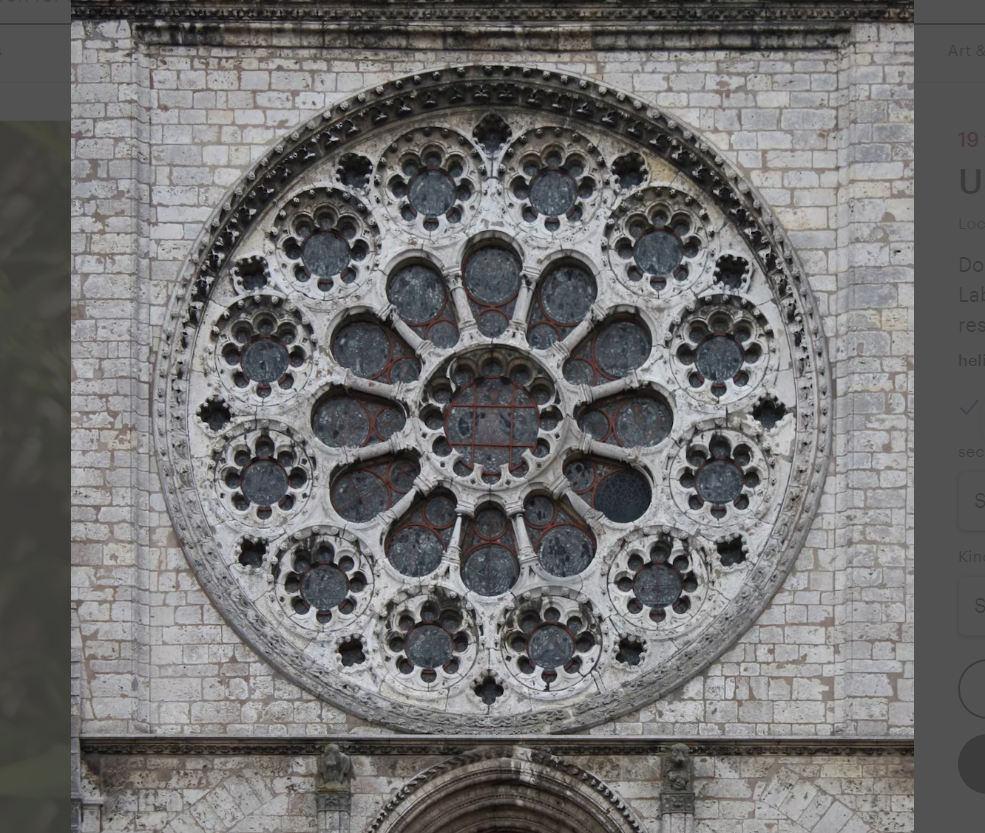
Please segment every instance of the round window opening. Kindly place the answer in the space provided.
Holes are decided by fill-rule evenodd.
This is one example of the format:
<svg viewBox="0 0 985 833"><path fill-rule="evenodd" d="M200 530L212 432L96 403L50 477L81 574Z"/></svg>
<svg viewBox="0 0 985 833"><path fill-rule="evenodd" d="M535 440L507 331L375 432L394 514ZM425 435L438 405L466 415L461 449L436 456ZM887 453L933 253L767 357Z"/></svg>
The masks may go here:
<svg viewBox="0 0 985 833"><path fill-rule="evenodd" d="M159 356L156 433L168 506L189 560L222 613L265 659L301 686L355 715L409 732L436 723L454 732L576 731L640 708L698 673L753 623L794 562L820 497L828 424L826 354L813 299L792 249L751 188L699 137L642 103L577 78L519 68L467 66L392 81L333 107L268 150L203 232L178 284Z"/></svg>

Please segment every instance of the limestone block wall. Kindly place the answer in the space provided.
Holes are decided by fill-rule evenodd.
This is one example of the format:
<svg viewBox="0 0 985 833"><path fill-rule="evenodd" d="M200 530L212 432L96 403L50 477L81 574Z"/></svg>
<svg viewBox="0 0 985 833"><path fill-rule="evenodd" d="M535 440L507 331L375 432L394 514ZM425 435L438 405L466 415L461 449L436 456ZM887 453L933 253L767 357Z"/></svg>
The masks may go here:
<svg viewBox="0 0 985 833"><path fill-rule="evenodd" d="M859 24L813 48L743 49L627 50L531 52L522 61L549 70L575 73L637 95L699 131L751 180L789 233L820 304L833 365L835 435L822 506L796 567L760 620L720 661L671 696L592 733L712 736L909 736L912 732L912 476L913 28L896 24ZM282 736L375 731L281 679L219 617L188 568L162 498L150 426L150 380L166 303L190 245L234 181L281 136L349 93L410 72L459 63L518 62L515 51L355 49L305 46L302 38L283 33L276 44L247 35L222 47L150 43L123 22L73 23L74 315L74 585L84 666L81 680L83 732ZM276 808L292 779L308 778L307 763L276 761L258 807ZM744 760L734 776L739 804L764 787L765 771ZM218 768L195 787L168 786L178 775L157 759L152 772L162 791L217 789ZM164 830L182 811L170 797L161 808ZM833 775L831 794L850 808L860 793L838 793ZM870 783L860 790L875 802L885 796ZM188 792L182 808L199 801ZM710 816L702 829L718 830Z"/></svg>

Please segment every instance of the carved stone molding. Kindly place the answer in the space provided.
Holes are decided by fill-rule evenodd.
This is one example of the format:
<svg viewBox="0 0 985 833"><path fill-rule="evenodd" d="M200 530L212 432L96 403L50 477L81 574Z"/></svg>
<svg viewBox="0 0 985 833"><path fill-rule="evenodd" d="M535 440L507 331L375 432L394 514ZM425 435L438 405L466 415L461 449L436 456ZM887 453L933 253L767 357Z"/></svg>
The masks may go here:
<svg viewBox="0 0 985 833"><path fill-rule="evenodd" d="M424 741L411 735L359 737L344 735L325 737L286 738L171 736L132 735L128 736L84 736L81 741L82 752L87 755L280 756L323 755L327 744L335 743L349 755L392 756L459 755L471 747L482 746L494 750L508 749L519 743L517 738L482 736L467 738L434 735ZM627 738L553 735L522 737L524 747L544 749L561 756L606 755L652 756L669 753L674 744L686 743L693 756L729 757L767 756L812 757L881 756L913 758L915 742L911 739L883 738L819 738L733 739L637 737Z"/></svg>
<svg viewBox="0 0 985 833"><path fill-rule="evenodd" d="M179 538L200 582L231 626L286 677L350 713L402 730L501 733L572 731L636 710L705 669L755 621L794 564L820 499L830 441L830 376L820 317L804 271L783 230L751 186L701 136L637 98L572 75L513 66L471 65L424 72L357 93L284 137L234 186L201 234L178 280L164 323L155 378L154 429L165 496ZM513 385L511 409L534 415L533 429L507 430L510 460L490 463L499 435L476 442L449 432L451 416L466 407L456 396L498 395L459 379L464 372L475 385ZM318 427L322 404L342 393L363 408L366 396L404 421L376 439L339 442ZM469 578L470 541L482 515L510 530L515 571L504 590ZM474 264L484 252L515 271L513 300L482 306ZM419 529L438 514L444 542L421 564L389 547L404 523ZM650 420L625 440L584 426L621 395ZM545 287L561 270L592 296L573 318L551 318ZM585 563L552 565L534 547L561 528L591 550ZM396 279L415 270L428 273L437 306L424 317L402 303ZM761 423L754 405L764 396L781 397L788 412L780 424ZM490 113L509 123L513 137L476 133ZM552 343L534 343L534 326L564 330ZM364 484L375 477L386 493L363 505ZM387 354L370 374L367 347ZM605 591L609 575L623 588L620 596ZM428 633L437 638L435 654L421 648ZM622 518L631 491L639 511ZM482 329L488 315L498 316L495 332ZM555 507L544 517L530 501Z"/></svg>
<svg viewBox="0 0 985 833"><path fill-rule="evenodd" d="M265 2L173 0L167 3L107 0L77 0L72 5L73 19L124 19L137 21L237 22L256 21L300 22L312 21L367 25L382 23L450 24L463 22L526 23L553 25L645 25L653 22L740 23L912 22L913 0L856 0L823 0L813 3L780 2L752 3L745 0L695 4L684 7L677 3L659 2L642 5L632 0L597 3L575 2L559 4L550 0L508 0L498 3L461 0L399 0L395 2L333 2L329 0L297 0L274 3Z"/></svg>
<svg viewBox="0 0 985 833"><path fill-rule="evenodd" d="M466 833L483 828L491 816L508 816L510 829L532 833L543 830L561 833L641 833L645 828L624 800L606 783L589 772L554 755L522 747L475 749L446 760L421 772L397 790L366 829L366 833ZM552 806L565 808L563 814L549 812Z"/></svg>

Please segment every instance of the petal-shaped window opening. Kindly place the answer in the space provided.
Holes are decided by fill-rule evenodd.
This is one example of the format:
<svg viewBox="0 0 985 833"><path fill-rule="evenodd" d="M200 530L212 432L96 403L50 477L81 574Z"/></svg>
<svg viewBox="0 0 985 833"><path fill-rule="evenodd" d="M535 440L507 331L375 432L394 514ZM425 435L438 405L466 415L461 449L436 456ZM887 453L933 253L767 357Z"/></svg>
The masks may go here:
<svg viewBox="0 0 985 833"><path fill-rule="evenodd" d="M591 506L615 523L630 523L641 517L649 508L652 497L652 490L648 479L638 470L628 465L602 459L585 457L573 460L565 465L564 472L573 490Z"/></svg>
<svg viewBox="0 0 985 833"><path fill-rule="evenodd" d="M345 467L335 478L330 489L331 503L336 512L345 520L357 523L369 522L396 504L411 489L420 471L420 465L414 458L406 456L387 456Z"/></svg>
<svg viewBox="0 0 985 833"><path fill-rule="evenodd" d="M582 410L578 417L578 426L598 442L624 447L649 447L657 445L669 436L673 426L673 412L666 398L659 393L648 391L623 394L603 399Z"/></svg>
<svg viewBox="0 0 985 833"><path fill-rule="evenodd" d="M397 521L387 538L384 549L388 560L401 574L411 577L420 577L430 574L439 566L452 539L456 517L456 500L450 492L438 490L424 499L416 501L409 511Z"/></svg>
<svg viewBox="0 0 985 833"><path fill-rule="evenodd" d="M549 269L538 284L533 300L528 326L528 341L533 348L546 349L556 341L562 340L583 320L587 317L597 296L597 287L595 279L589 271L578 264L563 263Z"/></svg>
<svg viewBox="0 0 985 833"><path fill-rule="evenodd" d="M564 378L574 384L584 384L593 386L624 377L644 364L649 359L652 343L649 328L637 318L620 316L608 319L575 347L563 368Z"/></svg>
<svg viewBox="0 0 985 833"><path fill-rule="evenodd" d="M317 400L311 412L311 425L315 436L327 445L334 448L358 448L385 441L404 427L406 420L403 410L394 403L366 395L348 392L341 388L334 388Z"/></svg>
<svg viewBox="0 0 985 833"><path fill-rule="evenodd" d="M373 318L361 318L344 324L337 329L332 340L332 354L340 365L351 370L357 377L393 384L400 382L411 383L418 379L422 365L407 343L387 326Z"/></svg>
<svg viewBox="0 0 985 833"><path fill-rule="evenodd" d="M462 578L467 587L482 596L497 596L509 591L519 578L519 565L516 542L512 526L508 517L499 507L486 505L479 508L467 527L462 557Z"/></svg>
<svg viewBox="0 0 985 833"><path fill-rule="evenodd" d="M459 334L453 304L447 287L439 271L429 264L421 263L412 263L400 267L393 272L387 286L387 296L401 318L422 338L430 340L439 348L451 348L458 342Z"/></svg>
<svg viewBox="0 0 985 833"><path fill-rule="evenodd" d="M521 284L522 262L513 250L501 245L485 245L473 251L467 256L463 265L463 282L473 314L480 332L487 337L497 337L504 333L514 312L517 297Z"/></svg>
<svg viewBox="0 0 985 833"><path fill-rule="evenodd" d="M524 522L534 550L542 567L551 575L565 577L576 575L587 569L595 557L596 549L596 540L594 535L580 519L568 508L544 494L529 496L524 504Z"/></svg>

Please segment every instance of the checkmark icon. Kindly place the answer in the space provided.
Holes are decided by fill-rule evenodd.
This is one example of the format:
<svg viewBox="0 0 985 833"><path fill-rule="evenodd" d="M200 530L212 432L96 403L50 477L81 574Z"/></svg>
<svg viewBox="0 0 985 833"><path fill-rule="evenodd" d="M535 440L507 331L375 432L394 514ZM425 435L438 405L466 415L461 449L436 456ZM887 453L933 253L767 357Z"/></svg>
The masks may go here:
<svg viewBox="0 0 985 833"><path fill-rule="evenodd" d="M959 406L959 408L966 416L970 413L978 403L979 400L976 400L973 404L966 409Z"/></svg>

